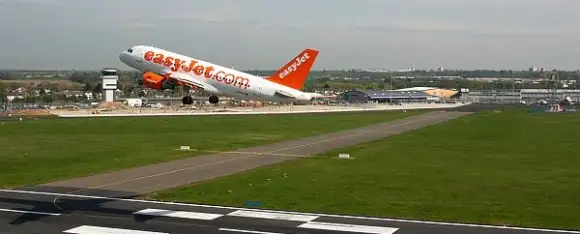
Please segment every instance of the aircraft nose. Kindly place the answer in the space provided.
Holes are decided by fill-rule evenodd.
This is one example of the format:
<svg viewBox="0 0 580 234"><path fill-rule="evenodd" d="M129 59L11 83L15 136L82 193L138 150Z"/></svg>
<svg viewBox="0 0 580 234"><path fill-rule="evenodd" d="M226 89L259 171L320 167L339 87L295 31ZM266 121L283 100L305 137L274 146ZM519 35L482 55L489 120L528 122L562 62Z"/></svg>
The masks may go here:
<svg viewBox="0 0 580 234"><path fill-rule="evenodd" d="M124 51L120 53L118 57L119 57L119 58L122 62L126 62L128 58L128 55L126 51Z"/></svg>
<svg viewBox="0 0 580 234"><path fill-rule="evenodd" d="M125 52L121 52L120 54L119 52L118 58L122 61L123 61L125 56Z"/></svg>

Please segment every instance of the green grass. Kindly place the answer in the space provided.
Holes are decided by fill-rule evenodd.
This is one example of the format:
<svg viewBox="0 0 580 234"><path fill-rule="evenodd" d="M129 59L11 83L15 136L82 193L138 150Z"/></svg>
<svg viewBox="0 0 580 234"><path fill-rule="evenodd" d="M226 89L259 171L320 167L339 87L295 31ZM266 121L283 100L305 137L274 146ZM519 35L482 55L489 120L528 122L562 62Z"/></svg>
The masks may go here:
<svg viewBox="0 0 580 234"><path fill-rule="evenodd" d="M339 151L349 153L356 159L346 160L336 159L337 151L314 158L299 159L237 175L220 178L210 182L150 195L153 199L242 206L247 201L262 201L265 208L324 213L332 213L478 223L557 228L580 229L580 114L542 113L532 114L518 109L500 112L487 111L393 137Z"/></svg>
<svg viewBox="0 0 580 234"><path fill-rule="evenodd" d="M66 119L47 119L16 121L0 120L0 187L10 187L36 184L69 178L176 159L200 154L202 150L222 150L260 145L279 141L346 129L387 121L424 112L420 111L404 113L396 110L395 112L369 112L347 113L257 116L217 116L126 118ZM189 145L200 152L184 152L175 150L182 145Z"/></svg>

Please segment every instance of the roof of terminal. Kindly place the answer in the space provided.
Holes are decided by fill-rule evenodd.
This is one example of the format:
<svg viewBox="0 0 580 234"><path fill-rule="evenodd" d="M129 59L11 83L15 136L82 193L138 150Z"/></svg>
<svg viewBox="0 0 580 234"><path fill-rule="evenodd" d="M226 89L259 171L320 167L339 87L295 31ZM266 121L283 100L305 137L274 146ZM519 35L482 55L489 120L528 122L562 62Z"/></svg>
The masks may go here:
<svg viewBox="0 0 580 234"><path fill-rule="evenodd" d="M366 95L372 99L374 99L379 98L377 99L386 98L418 98L435 97L433 96L421 91L407 91L385 90L360 90L356 89L358 90L352 90L348 92L360 92Z"/></svg>

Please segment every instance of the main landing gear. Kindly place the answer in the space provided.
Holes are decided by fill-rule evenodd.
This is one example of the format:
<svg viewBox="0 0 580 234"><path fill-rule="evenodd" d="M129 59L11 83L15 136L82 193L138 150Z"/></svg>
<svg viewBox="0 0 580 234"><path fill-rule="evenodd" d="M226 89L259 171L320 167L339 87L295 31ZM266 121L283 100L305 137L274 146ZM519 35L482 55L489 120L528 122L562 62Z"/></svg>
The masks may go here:
<svg viewBox="0 0 580 234"><path fill-rule="evenodd" d="M185 105L189 105L193 104L193 98L190 96L186 96L182 98L182 103Z"/></svg>
<svg viewBox="0 0 580 234"><path fill-rule="evenodd" d="M182 103L185 105L189 105L193 104L193 98L190 96L186 96L182 98ZM209 97L209 102L212 104L217 104L219 102L219 98L217 96L213 95Z"/></svg>
<svg viewBox="0 0 580 234"><path fill-rule="evenodd" d="M209 101L211 104L215 104L219 102L219 98L217 96L213 95L209 97Z"/></svg>

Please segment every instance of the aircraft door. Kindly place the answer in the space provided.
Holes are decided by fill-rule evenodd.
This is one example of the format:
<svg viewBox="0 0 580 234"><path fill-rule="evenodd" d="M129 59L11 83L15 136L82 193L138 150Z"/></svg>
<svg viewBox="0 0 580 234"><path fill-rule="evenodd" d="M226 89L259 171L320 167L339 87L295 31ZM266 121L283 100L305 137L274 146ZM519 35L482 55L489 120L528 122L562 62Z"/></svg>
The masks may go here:
<svg viewBox="0 0 580 234"><path fill-rule="evenodd" d="M252 90L252 95L256 98L261 100L262 99L263 99L262 87L263 85L263 80L259 80L259 82L256 82L256 84L254 88Z"/></svg>
<svg viewBox="0 0 580 234"><path fill-rule="evenodd" d="M259 92L258 94L261 100L262 99L263 99L262 87L264 82L260 82L259 84L258 91L259 89L258 93Z"/></svg>

